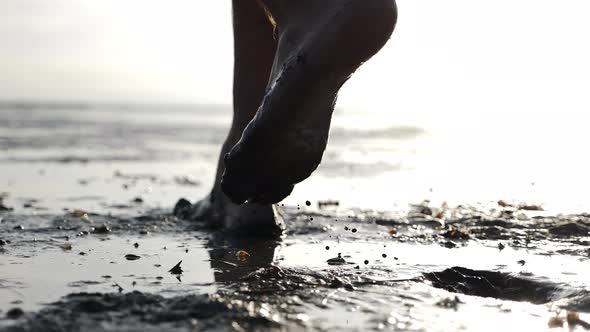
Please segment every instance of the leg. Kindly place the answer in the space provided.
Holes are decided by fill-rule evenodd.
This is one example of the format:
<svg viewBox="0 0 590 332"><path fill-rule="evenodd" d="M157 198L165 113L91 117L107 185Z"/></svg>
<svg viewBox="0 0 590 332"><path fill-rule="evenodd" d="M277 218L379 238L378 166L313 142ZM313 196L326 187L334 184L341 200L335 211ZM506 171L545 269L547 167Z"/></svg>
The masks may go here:
<svg viewBox="0 0 590 332"><path fill-rule="evenodd" d="M243 232L249 229L260 232L280 233L282 224L269 204L251 204L237 205L231 202L221 190L220 183L222 175L224 171L223 156L238 142L244 129L254 116L264 95L265 89L269 78L277 44L273 36L273 27L258 0L233 0L234 58L234 82L233 93L234 111L232 125L221 151L216 178L211 194L206 198L192 206L186 201L180 201L175 210L175 215L183 218L198 219L209 222L216 226Z"/></svg>
<svg viewBox="0 0 590 332"><path fill-rule="evenodd" d="M234 203L253 202L268 204L277 202L289 195L294 185L308 177L320 163L327 141L331 117L339 89L358 67L376 53L388 40L393 30L397 17L395 2L391 0L263 0L266 7L276 22L278 44L270 77L264 97L254 117L246 127L241 138L224 158L225 170L221 182L222 189Z"/></svg>

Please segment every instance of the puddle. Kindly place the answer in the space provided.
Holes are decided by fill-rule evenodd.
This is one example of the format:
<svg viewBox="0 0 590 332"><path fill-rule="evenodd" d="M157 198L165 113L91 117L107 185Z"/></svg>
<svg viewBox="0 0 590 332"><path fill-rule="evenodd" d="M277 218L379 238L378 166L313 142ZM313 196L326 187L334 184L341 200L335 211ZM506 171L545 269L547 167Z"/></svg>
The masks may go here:
<svg viewBox="0 0 590 332"><path fill-rule="evenodd" d="M70 293L77 292L118 292L120 286L125 293L133 290L173 295L188 292L206 293L215 291L213 272L210 267L209 257L204 241L189 236L167 236L135 237L134 238L113 236L80 238L69 241L40 241L25 249L6 253L0 257L0 269L2 273L0 284L0 308L8 308L15 300L24 310L35 310ZM179 280L168 271L181 260L184 272ZM132 261L125 259L126 254L138 255L140 259ZM62 249L66 243L71 245L71 250ZM139 243L138 247L134 248L134 243Z"/></svg>

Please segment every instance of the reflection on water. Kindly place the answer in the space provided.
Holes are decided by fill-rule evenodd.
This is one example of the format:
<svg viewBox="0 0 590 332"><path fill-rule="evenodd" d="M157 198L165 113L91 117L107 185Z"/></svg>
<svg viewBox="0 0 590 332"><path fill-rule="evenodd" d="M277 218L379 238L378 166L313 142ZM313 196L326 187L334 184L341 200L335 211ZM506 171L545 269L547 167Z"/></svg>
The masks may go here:
<svg viewBox="0 0 590 332"><path fill-rule="evenodd" d="M454 204L495 201L499 199L527 201L545 205L546 209L561 212L587 210L583 192L590 184L590 178L586 176L587 165L575 148L579 131L572 130L556 137L549 137L525 128L518 130L508 125L505 130L483 127L467 127L460 131L455 129L443 130L439 127L426 128L390 123L384 114L367 114L339 109L335 115L328 148L318 170L311 178L299 185L286 203L299 204L305 200L337 199L345 206L388 209L425 199ZM57 173L67 168L69 173L89 178L98 169L108 173L127 168L147 170L157 176L166 177L179 172L192 175L206 187L210 185L220 144L224 138L231 119L230 108L214 106L150 105L55 105L51 107L32 104L26 107L4 104L0 109L0 164L4 170L3 184L20 175L14 171L15 166L43 169L54 168ZM170 196L187 196L184 191L171 188ZM197 198L206 193L203 187L191 196ZM157 202L162 206L171 205L170 200ZM95 169L88 173L86 167ZM19 188L9 189L18 193Z"/></svg>

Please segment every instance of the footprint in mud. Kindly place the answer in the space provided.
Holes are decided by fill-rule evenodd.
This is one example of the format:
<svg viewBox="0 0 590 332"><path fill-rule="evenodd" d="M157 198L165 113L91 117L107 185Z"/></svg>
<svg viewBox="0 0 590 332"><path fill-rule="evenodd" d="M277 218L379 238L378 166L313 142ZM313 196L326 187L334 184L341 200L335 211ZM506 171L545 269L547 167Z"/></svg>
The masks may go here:
<svg viewBox="0 0 590 332"><path fill-rule="evenodd" d="M502 272L479 270L474 270L462 267L453 267L440 272L424 273L424 277L431 282L434 287L444 289L451 292L483 297L489 297L506 300L530 302L534 304L543 304L561 299L568 294L573 295L579 295L584 292L577 292L572 289L568 289L563 285L547 281L534 280L530 278ZM588 293L584 297L583 303L588 300ZM572 303L567 306L577 306Z"/></svg>

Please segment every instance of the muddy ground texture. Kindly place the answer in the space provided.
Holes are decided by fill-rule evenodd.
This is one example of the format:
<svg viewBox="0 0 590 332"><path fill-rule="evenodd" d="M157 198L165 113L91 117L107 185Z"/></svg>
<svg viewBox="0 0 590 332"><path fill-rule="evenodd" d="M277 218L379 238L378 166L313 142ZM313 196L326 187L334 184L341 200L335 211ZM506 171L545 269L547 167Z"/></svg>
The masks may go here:
<svg viewBox="0 0 590 332"><path fill-rule="evenodd" d="M114 237L128 238L189 235L205 242L215 279L213 291L164 294L158 291L134 290L135 283L104 280L113 290L109 292L73 292L30 311L18 299L0 309L0 331L95 331L292 330L306 329L325 330L337 328L347 330L478 330L486 326L491 329L514 327L521 329L537 328L590 329L586 314L590 312L590 294L582 272L587 267L590 254L590 214L549 216L538 207L500 201L489 206L432 207L426 201L400 213L340 209L336 202L314 202L313 206L283 207L288 230L282 239L274 240L236 238L217 230L204 229L200 224L178 219L165 210L156 210L140 215L105 215L79 210L64 211L63 215L15 213L0 203L0 259L18 257L25 260L34 254L32 247L60 247L65 254L75 255L77 248L68 247L71 239L109 241ZM465 248L482 247L499 254L510 251L522 258L510 266L489 262L490 268L481 270L469 261L490 259L485 257L464 258ZM448 267L446 263L423 265L413 262L413 250L434 246L457 263ZM526 270L529 257L540 257L554 262L565 256L563 271L552 271L545 276ZM288 255L281 256L278 248L317 248L301 254L322 263L291 264ZM353 248L364 243L383 247L382 253L362 249L339 252L339 244ZM162 266L167 273L181 278L186 272L180 266ZM573 282L552 275L566 275L569 267L576 269ZM0 275L0 288L20 287ZM5 263L0 269L11 269Z"/></svg>

